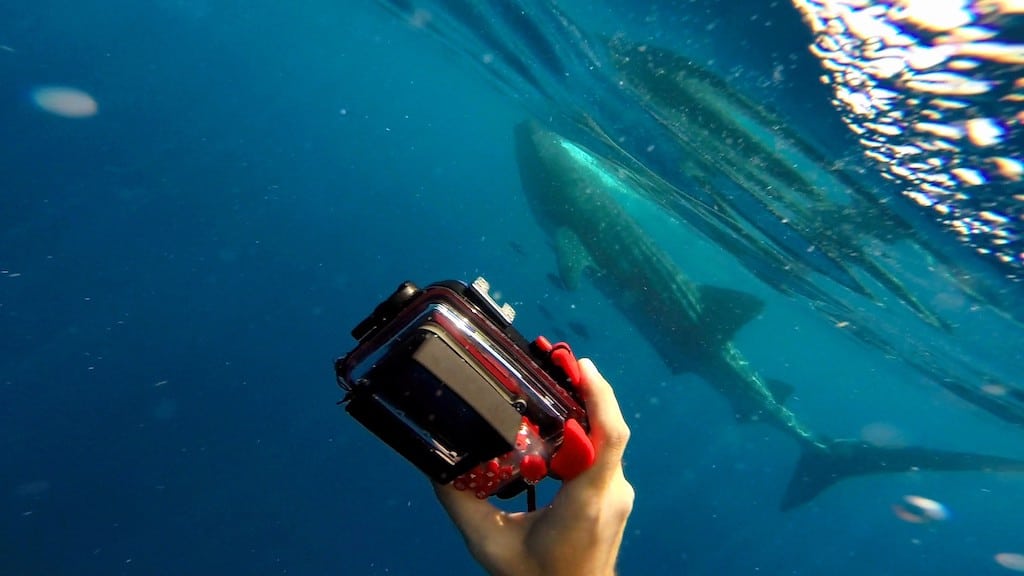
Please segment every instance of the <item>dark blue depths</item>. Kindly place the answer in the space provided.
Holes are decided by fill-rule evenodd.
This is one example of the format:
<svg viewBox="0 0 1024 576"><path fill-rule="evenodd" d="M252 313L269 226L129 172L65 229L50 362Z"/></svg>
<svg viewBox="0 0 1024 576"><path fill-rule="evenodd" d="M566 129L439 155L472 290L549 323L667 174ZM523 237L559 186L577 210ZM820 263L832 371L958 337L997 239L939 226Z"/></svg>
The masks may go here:
<svg viewBox="0 0 1024 576"><path fill-rule="evenodd" d="M631 327L590 287L569 295L548 283L554 257L521 198L510 133L524 110L466 64L373 4L165 1L150 4L45 2L0 8L0 85L0 444L0 574L467 574L478 573L423 478L342 414L330 362L352 345L347 330L400 281L485 276L519 309L521 330L528 335L582 325L573 342L582 354L593 356L616 386L635 437L626 465L639 495L622 558L623 574L730 573L1006 573L991 560L999 551L1024 551L1017 514L1024 492L1019 478L936 475L850 482L795 513L780 514L776 503L798 452L774 431L734 425L723 402L692 376L671 376ZM906 368L841 339L811 314L773 297L764 316L739 337L753 363L784 374L802 391L793 409L830 434L855 433L866 422L894 422L917 442L1013 453L1022 433L960 403ZM31 90L40 85L70 85L88 91L99 103L99 115L85 119L58 118L31 105ZM901 523L888 508L908 493L936 496L955 511L950 522L925 526ZM756 52L735 48L723 58L752 57L751 68L771 68ZM693 17L715 19L719 31L738 15L710 16L706 9ZM643 29L642 13L621 25ZM750 280L735 270L725 275L739 282ZM777 337L798 331L801 341Z"/></svg>

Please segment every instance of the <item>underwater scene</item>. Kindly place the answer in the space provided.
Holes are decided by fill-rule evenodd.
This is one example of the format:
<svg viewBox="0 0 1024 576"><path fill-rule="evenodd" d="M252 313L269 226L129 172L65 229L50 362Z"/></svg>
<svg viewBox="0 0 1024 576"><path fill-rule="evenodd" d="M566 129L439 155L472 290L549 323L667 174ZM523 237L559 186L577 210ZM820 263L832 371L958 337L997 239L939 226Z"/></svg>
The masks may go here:
<svg viewBox="0 0 1024 576"><path fill-rule="evenodd" d="M940 575L1024 573L1024 6L1019 0L608 0L88 1L41 0L0 5L0 315L0 575L217 574L483 575L422 472L348 415L333 363L357 346L352 331L401 284L486 278L495 303L513 308L517 332L569 343L578 358L591 358L611 384L631 433L622 466L636 496L617 564L618 574ZM538 506L550 504L561 484L550 477L536 483ZM494 500L504 511L526 510L525 498Z"/></svg>

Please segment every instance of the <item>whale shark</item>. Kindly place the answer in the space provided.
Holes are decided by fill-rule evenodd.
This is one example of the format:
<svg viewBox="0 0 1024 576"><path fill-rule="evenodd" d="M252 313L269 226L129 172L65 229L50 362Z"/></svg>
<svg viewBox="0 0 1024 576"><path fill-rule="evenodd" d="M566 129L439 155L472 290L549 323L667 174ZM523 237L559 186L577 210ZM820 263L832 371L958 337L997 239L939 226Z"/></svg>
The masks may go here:
<svg viewBox="0 0 1024 576"><path fill-rule="evenodd" d="M709 181L714 174L725 175L736 187L705 186L705 192L744 215L744 219L792 259L801 262L860 296L879 301L877 296L864 281L860 273L872 279L911 310L922 321L945 330L951 330L940 315L906 286L895 268L866 244L867 232L897 236L929 256L935 253L915 235L913 228L877 198L868 185L844 171L833 169L833 162L774 113L732 88L727 81L684 56L646 43L634 43L619 35L608 40L610 57L624 84L634 90L642 107L676 138L676 143L689 152L684 171L697 181ZM854 229L833 226L835 219L823 217L833 211L861 214L866 225Z"/></svg>
<svg viewBox="0 0 1024 576"><path fill-rule="evenodd" d="M914 447L877 446L860 440L831 439L808 428L784 403L792 389L783 383L770 381L759 375L732 341L737 331L760 314L764 304L758 297L735 289L698 284L689 279L671 257L656 244L619 201L630 180L623 178L623 168L552 132L533 119L515 126L514 141L523 191L532 212L553 242L561 284L574 291L585 277L629 319L674 373L695 373L726 398L738 422L761 422L780 430L799 444L802 453L779 506L785 511L808 502L836 482L855 476L924 470L1024 472L1024 461L996 456Z"/></svg>

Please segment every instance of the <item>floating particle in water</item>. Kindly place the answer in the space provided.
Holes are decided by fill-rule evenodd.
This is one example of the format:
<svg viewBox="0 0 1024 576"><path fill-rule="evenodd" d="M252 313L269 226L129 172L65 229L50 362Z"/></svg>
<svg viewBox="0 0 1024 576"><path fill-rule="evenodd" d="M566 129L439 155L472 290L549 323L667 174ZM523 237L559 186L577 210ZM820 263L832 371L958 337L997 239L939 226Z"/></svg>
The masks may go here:
<svg viewBox="0 0 1024 576"><path fill-rule="evenodd" d="M992 396L1002 397L1007 395L1008 391L1007 386L997 383L987 383L980 387L981 391Z"/></svg>
<svg viewBox="0 0 1024 576"><path fill-rule="evenodd" d="M173 419L177 416L178 408L178 404L176 400L168 398L162 398L154 410L154 418L161 421L168 421Z"/></svg>
<svg viewBox="0 0 1024 576"><path fill-rule="evenodd" d="M409 23L412 27L420 29L427 28L433 18L430 11L422 9L417 9L409 16Z"/></svg>
<svg viewBox="0 0 1024 576"><path fill-rule="evenodd" d="M35 480L33 481L25 482L19 485L15 489L15 495L22 497L39 497L49 492L51 485L49 481L45 480Z"/></svg>
<svg viewBox="0 0 1024 576"><path fill-rule="evenodd" d="M906 495L902 501L892 506L893 511L897 517L909 523L922 524L947 520L949 517L949 512L947 508L939 502L921 496L913 495Z"/></svg>
<svg viewBox="0 0 1024 576"><path fill-rule="evenodd" d="M1005 553L999 553L994 556L994 560L1000 565L1007 569L1019 572L1024 572L1024 554L1003 552Z"/></svg>
<svg viewBox="0 0 1024 576"><path fill-rule="evenodd" d="M882 422L874 422L863 427L860 435L863 440L873 445L885 447L897 447L906 446L907 443L901 430L893 425Z"/></svg>
<svg viewBox="0 0 1024 576"><path fill-rule="evenodd" d="M32 90L31 97L36 106L45 111L55 115L67 118L85 118L95 116L98 112L98 105L95 99L87 93L76 88L61 86L41 86Z"/></svg>

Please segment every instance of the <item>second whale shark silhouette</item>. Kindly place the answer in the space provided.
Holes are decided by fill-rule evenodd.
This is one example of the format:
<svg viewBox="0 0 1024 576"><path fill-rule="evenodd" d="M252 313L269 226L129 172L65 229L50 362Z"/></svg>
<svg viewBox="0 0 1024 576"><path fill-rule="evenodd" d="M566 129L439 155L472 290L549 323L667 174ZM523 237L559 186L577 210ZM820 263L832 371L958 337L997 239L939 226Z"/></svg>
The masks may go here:
<svg viewBox="0 0 1024 576"><path fill-rule="evenodd" d="M523 188L533 213L554 241L560 278L567 289L576 289L586 271L596 287L630 319L674 373L695 372L727 399L738 421L758 421L779 429L797 441L803 452L780 505L785 511L810 501L832 484L853 476L923 470L960 471L1024 471L1024 461L1001 457L924 448L876 446L860 440L833 440L808 429L784 404L787 387L768 382L752 368L732 341L736 331L759 314L764 304L753 295L730 289L696 284L656 245L616 199L616 192L629 187L628 172L532 121L525 121L515 128L515 146Z"/></svg>

